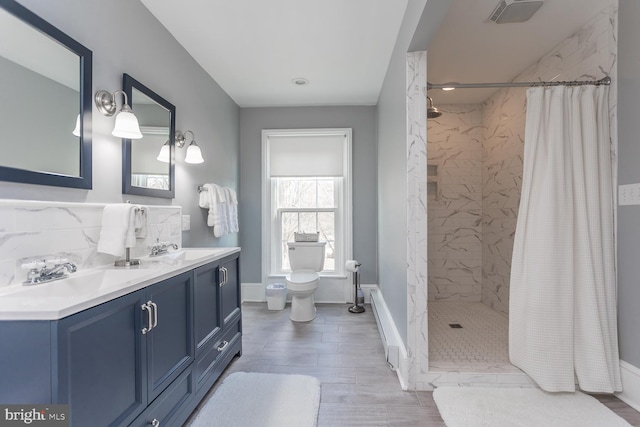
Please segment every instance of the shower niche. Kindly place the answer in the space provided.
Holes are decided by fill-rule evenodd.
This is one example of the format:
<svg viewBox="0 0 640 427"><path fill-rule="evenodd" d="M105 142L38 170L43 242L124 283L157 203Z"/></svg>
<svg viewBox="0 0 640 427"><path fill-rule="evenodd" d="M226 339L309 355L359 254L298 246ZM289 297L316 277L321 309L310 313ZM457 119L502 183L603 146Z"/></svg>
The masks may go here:
<svg viewBox="0 0 640 427"><path fill-rule="evenodd" d="M439 164L434 162L427 162L427 201L439 201Z"/></svg>

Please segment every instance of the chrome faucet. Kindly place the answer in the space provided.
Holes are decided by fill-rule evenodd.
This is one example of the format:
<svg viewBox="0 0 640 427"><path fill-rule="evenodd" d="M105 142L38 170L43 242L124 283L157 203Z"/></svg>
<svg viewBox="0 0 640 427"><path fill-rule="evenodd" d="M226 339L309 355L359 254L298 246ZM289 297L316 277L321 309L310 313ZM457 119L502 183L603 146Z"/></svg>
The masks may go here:
<svg viewBox="0 0 640 427"><path fill-rule="evenodd" d="M165 242L161 242L157 241L156 243L152 245L150 256L157 256L168 253L168 249L172 247L175 251L176 250L178 249L178 245L174 243Z"/></svg>
<svg viewBox="0 0 640 427"><path fill-rule="evenodd" d="M48 282L68 277L69 273L73 273L77 271L76 265L63 258L53 258L51 259L44 259L28 263L22 264L22 269L28 269L27 280L23 283L26 285L30 285Z"/></svg>

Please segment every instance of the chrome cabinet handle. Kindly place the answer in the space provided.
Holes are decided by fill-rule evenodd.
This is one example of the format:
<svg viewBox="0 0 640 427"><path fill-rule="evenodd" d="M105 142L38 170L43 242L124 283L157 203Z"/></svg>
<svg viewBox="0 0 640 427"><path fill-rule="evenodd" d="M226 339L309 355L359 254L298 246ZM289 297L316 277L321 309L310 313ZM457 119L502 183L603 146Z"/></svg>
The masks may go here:
<svg viewBox="0 0 640 427"><path fill-rule="evenodd" d="M221 277L221 282L219 283L219 287L221 287L225 285L227 276L226 273L226 268L222 267L219 269Z"/></svg>
<svg viewBox="0 0 640 427"><path fill-rule="evenodd" d="M160 425L160 424L159 420L155 419L153 419L151 423L152 426L155 427L159 427Z"/></svg>
<svg viewBox="0 0 640 427"><path fill-rule="evenodd" d="M227 284L228 280L228 271L225 266L224 268L223 266L224 276L224 283Z"/></svg>
<svg viewBox="0 0 640 427"><path fill-rule="evenodd" d="M223 340L223 345L219 347L217 347L217 351L221 352L228 346L229 342L225 340L224 342Z"/></svg>
<svg viewBox="0 0 640 427"><path fill-rule="evenodd" d="M155 328L158 324L158 309L157 304L150 301L147 303L150 304L153 308L153 325L151 328L151 329Z"/></svg>
<svg viewBox="0 0 640 427"><path fill-rule="evenodd" d="M145 327L141 330L142 334L146 334L153 329L153 321L151 309L151 301L148 301L148 302L142 305L141 308L142 310L147 312L147 327Z"/></svg>

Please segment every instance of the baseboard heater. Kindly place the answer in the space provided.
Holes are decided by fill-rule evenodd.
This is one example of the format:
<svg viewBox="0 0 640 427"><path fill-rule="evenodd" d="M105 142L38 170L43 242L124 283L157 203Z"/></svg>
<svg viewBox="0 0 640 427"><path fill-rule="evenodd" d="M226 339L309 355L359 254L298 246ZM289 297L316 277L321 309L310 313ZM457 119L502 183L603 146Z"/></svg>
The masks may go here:
<svg viewBox="0 0 640 427"><path fill-rule="evenodd" d="M394 324L385 302L381 293L378 289L372 289L370 293L371 299L371 306L381 338L385 352L385 356L388 363L393 370L398 369L399 359L399 346L396 340L396 336L393 332L395 328Z"/></svg>

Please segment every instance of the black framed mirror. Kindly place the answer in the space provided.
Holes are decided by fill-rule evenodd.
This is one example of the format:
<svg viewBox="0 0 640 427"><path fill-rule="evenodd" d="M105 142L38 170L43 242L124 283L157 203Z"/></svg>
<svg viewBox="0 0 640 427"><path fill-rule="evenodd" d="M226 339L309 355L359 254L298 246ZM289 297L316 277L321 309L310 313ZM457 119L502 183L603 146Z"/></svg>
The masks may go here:
<svg viewBox="0 0 640 427"><path fill-rule="evenodd" d="M0 180L25 183L88 189L92 188L91 121L92 99L92 52L82 45L23 6L12 0L0 0L0 94L0 127L5 130L0 141L3 154L0 158Z"/></svg>
<svg viewBox="0 0 640 427"><path fill-rule="evenodd" d="M167 198L174 198L175 192L174 178L175 106L146 86L127 74L123 74L123 89L126 93L133 111L138 119L143 138L135 140L123 139L123 193L128 194ZM157 159L163 146L168 146L170 155L163 160Z"/></svg>

